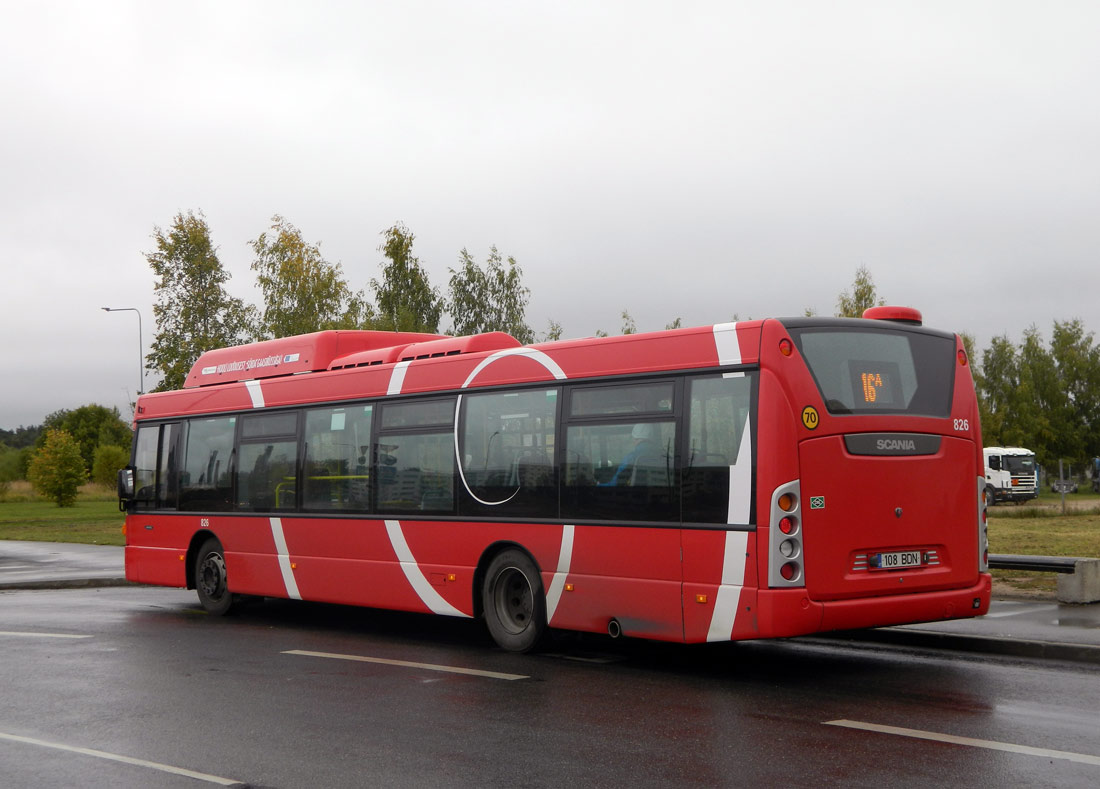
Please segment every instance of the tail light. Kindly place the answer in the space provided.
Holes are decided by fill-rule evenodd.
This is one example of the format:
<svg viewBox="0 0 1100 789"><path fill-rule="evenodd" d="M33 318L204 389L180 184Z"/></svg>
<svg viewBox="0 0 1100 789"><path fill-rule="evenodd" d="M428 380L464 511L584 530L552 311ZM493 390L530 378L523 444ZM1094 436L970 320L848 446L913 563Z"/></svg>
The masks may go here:
<svg viewBox="0 0 1100 789"><path fill-rule="evenodd" d="M801 505L800 484L797 479L775 489L772 494L769 523L774 527L769 536L769 560L768 585L772 588L796 588L805 586L803 563L803 548L801 530Z"/></svg>

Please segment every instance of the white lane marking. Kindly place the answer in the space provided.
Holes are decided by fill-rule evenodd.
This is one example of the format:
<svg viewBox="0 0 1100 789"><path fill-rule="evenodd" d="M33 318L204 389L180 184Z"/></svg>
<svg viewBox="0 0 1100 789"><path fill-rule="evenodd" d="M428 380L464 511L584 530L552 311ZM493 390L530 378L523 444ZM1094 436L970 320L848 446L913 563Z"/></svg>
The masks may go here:
<svg viewBox="0 0 1100 789"><path fill-rule="evenodd" d="M26 632L8 631L0 631L0 636L19 637L59 638L60 639L77 639L92 638L92 635L61 634L55 633Z"/></svg>
<svg viewBox="0 0 1100 789"><path fill-rule="evenodd" d="M571 564L575 525L563 525L562 540L557 569L552 579L546 600L547 612L547 624L551 623L562 594Z"/></svg>
<svg viewBox="0 0 1100 789"><path fill-rule="evenodd" d="M252 402L253 408L265 408L265 402L260 381L256 380L247 380L245 384Z"/></svg>
<svg viewBox="0 0 1100 789"><path fill-rule="evenodd" d="M293 572L288 549L280 518L272 517L270 521L272 532L276 547L278 562L289 599L302 600L299 592Z"/></svg>
<svg viewBox="0 0 1100 789"><path fill-rule="evenodd" d="M977 739L947 734L847 720L842 720L823 722L828 725L934 741L1053 759L1061 759L1091 765L1100 766L1100 756L1040 748L996 741Z"/></svg>
<svg viewBox="0 0 1100 789"><path fill-rule="evenodd" d="M725 539L721 585L718 589L707 638L708 642L729 640L734 626L740 596L744 582L748 533L743 531L727 531Z"/></svg>
<svg viewBox="0 0 1100 789"><path fill-rule="evenodd" d="M400 667L422 669L440 672L475 676L510 681L528 679L529 676L443 665L352 655L299 650L282 651L282 654L334 659L377 664Z"/></svg>
<svg viewBox="0 0 1100 789"><path fill-rule="evenodd" d="M156 770L162 772L183 776L223 786L232 786L241 785L239 781L136 758L129 757L98 750L68 745L0 732L0 739L88 756Z"/></svg>
<svg viewBox="0 0 1100 789"><path fill-rule="evenodd" d="M719 366L741 364L741 353L736 328L736 322L716 324L712 328L719 362Z"/></svg>
<svg viewBox="0 0 1100 789"><path fill-rule="evenodd" d="M394 367L391 373L391 377L387 391L387 395L393 395L400 394L406 374L408 368L412 360L398 362Z"/></svg>
<svg viewBox="0 0 1100 789"><path fill-rule="evenodd" d="M391 544L399 560L402 569L409 582L422 601L435 614L472 618L456 608L443 598L427 580L418 565L405 539L400 522L386 519L385 524Z"/></svg>
<svg viewBox="0 0 1100 789"><path fill-rule="evenodd" d="M1032 606L1009 611L1002 611L994 613L987 613L984 618L999 618L1019 615L1029 613L1050 611L1059 609L1059 605L1041 605L1039 606Z"/></svg>

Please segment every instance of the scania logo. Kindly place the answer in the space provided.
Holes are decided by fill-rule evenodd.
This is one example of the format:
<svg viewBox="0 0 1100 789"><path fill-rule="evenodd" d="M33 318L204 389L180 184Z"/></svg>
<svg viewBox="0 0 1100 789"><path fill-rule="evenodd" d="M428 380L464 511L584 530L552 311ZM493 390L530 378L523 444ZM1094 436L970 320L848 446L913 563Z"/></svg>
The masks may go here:
<svg viewBox="0 0 1100 789"><path fill-rule="evenodd" d="M904 433L866 433L862 434L848 434L844 436L847 451L854 455L929 455L938 453L942 437L934 434Z"/></svg>
<svg viewBox="0 0 1100 789"><path fill-rule="evenodd" d="M876 448L885 451L891 450L908 451L917 451L916 442L911 439L880 439L876 441Z"/></svg>

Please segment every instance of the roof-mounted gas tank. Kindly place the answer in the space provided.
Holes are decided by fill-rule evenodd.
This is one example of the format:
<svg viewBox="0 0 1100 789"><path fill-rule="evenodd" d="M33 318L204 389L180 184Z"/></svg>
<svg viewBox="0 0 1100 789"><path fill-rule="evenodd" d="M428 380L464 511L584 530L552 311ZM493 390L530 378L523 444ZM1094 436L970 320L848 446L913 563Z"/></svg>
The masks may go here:
<svg viewBox="0 0 1100 789"><path fill-rule="evenodd" d="M208 351L202 354L193 366L186 379L184 389L217 384L328 370L335 360L357 353L381 349L404 348L412 344L433 340L448 339L443 335L424 333L402 332L330 330Z"/></svg>

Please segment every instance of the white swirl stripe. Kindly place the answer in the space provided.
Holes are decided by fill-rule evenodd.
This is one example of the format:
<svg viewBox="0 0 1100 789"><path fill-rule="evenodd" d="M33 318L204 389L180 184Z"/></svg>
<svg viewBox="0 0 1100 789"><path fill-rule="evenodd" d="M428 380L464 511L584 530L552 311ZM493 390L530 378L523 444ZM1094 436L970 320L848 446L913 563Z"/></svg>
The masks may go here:
<svg viewBox="0 0 1100 789"><path fill-rule="evenodd" d="M720 366L740 364L742 360L736 328L737 322L716 324L712 327Z"/></svg>
<svg viewBox="0 0 1100 789"><path fill-rule="evenodd" d="M557 569L552 579L546 600L547 618L547 623L551 624L562 595L571 564L575 525L563 525L562 540Z"/></svg>
<svg viewBox="0 0 1100 789"><path fill-rule="evenodd" d="M249 380L245 382L246 388L250 396L252 402L253 408L265 408L265 402L260 381L258 380Z"/></svg>
<svg viewBox="0 0 1100 789"><path fill-rule="evenodd" d="M470 615L464 613L456 608L443 598L427 580L415 560L405 538L399 521L386 520L385 524L391 544L397 556L405 576L421 600L435 614L470 618Z"/></svg>
<svg viewBox="0 0 1100 789"><path fill-rule="evenodd" d="M402 389L404 380L409 366L412 360L397 362L392 371L387 393L389 395L393 395L400 394Z"/></svg>
<svg viewBox="0 0 1100 789"><path fill-rule="evenodd" d="M748 535L747 531L727 531L725 537L723 560L722 581L719 587L711 622L707 637L708 642L729 640L733 630L744 580Z"/></svg>
<svg viewBox="0 0 1100 789"><path fill-rule="evenodd" d="M730 466L730 478L727 523L749 525L749 520L752 495L752 428L751 421L744 433L738 452L735 465Z"/></svg>
<svg viewBox="0 0 1100 789"><path fill-rule="evenodd" d="M567 376L558 364L544 352L536 349L525 347L513 347L493 353L481 361L469 375L461 388L467 388L481 371L494 362L506 357L519 355L529 358L543 366L548 371L558 380L564 380Z"/></svg>
<svg viewBox="0 0 1100 789"><path fill-rule="evenodd" d="M276 547L278 562L288 597L291 599L302 600L297 586L280 518L270 518L272 533Z"/></svg>

